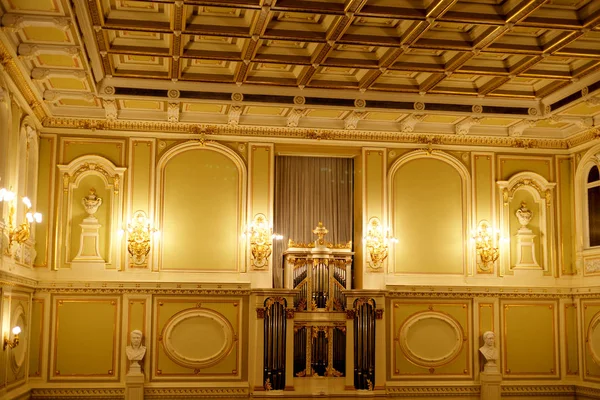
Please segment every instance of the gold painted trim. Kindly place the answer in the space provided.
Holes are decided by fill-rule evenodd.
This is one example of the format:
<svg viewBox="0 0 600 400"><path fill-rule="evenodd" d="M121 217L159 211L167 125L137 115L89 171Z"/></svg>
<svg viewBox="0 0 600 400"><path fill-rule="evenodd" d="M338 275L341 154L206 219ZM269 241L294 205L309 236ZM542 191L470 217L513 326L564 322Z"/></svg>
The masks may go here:
<svg viewBox="0 0 600 400"><path fill-rule="evenodd" d="M105 131L109 134L113 131L194 134L204 129L212 129L211 136L217 139L221 136L232 136L269 137L307 139L307 143L315 143L322 139L330 140L387 142L396 144L401 143L410 143L422 146L433 142L437 145L464 145L529 149L547 149L567 151L576 144L563 139L533 138L525 138L502 136L491 136L392 132L334 129L300 128L257 126L232 126L224 124L204 124L140 121L92 119L88 118L69 118L49 117L44 120L44 128L77 129L78 134L82 133L81 129L88 129L94 132ZM591 131L571 136L580 144L587 143L597 136L591 128Z"/></svg>
<svg viewBox="0 0 600 400"><path fill-rule="evenodd" d="M210 368L218 364L230 355L234 348L236 348L237 336L231 323L224 315L217 311L209 308L202 308L199 302L196 307L182 310L172 315L164 324L159 337L162 338L161 342L163 346L163 350L167 357L176 364L185 368L192 368L194 371L194 375L197 375L196 370L200 370ZM227 346L225 350L212 357L214 360L202 365L195 366L187 364L176 358L174 354L172 354L165 343L165 338L167 331L176 319L180 318L185 314L195 313L197 315L202 312L209 314L216 314L216 319L223 321L232 334L231 343ZM235 308L239 303L233 303Z"/></svg>
<svg viewBox="0 0 600 400"><path fill-rule="evenodd" d="M54 228L54 216L55 212L54 207L56 203L55 190L56 179L57 173L55 169L57 149L57 137L54 135L49 135L41 134L39 140L40 142L47 139L50 143L50 165L48 165L48 206L47 229L45 241L45 247L44 258L42 264L33 264L34 268L40 268L44 267L47 268L50 261L50 254L52 243ZM39 167L39 155L38 157L38 169ZM37 147L41 147L41 142Z"/></svg>
<svg viewBox="0 0 600 400"><path fill-rule="evenodd" d="M154 194L154 168L155 154L154 139L150 139L132 138L128 143L129 162L128 173L129 184L128 185L128 207L130 217L134 212L133 205L135 185L135 164L136 152L135 150L138 145L145 143L149 148L148 182L147 215L149 216L149 220L155 220L152 205ZM145 263L138 265L130 261L130 256L128 252L123 255L124 261L129 269L130 268L139 270L142 269L148 269L151 265L153 258L152 251L155 250L151 246L151 252L146 259ZM125 223L129 220L128 218Z"/></svg>
<svg viewBox="0 0 600 400"><path fill-rule="evenodd" d="M45 299L33 298L31 303L41 303L41 319L40 323L39 346L40 344L38 355L38 370L32 375L30 370L29 373L29 378L34 377L41 377L42 370L43 364L44 344L43 340L44 336L44 330L45 308Z"/></svg>
<svg viewBox="0 0 600 400"><path fill-rule="evenodd" d="M489 307L490 308L492 313L491 320L492 331L494 330L495 320L494 303L479 303L478 312L479 312L478 317L478 330L479 328L478 337L481 339L484 332L482 326L481 309Z"/></svg>
<svg viewBox="0 0 600 400"><path fill-rule="evenodd" d="M154 332L161 332L161 334L153 338L153 344L154 352L151 376L151 380L163 380L162 377L168 378L169 377L208 377L215 376L219 377L224 376L229 377L233 376L240 377L240 359L242 358L243 344L240 315L242 311L243 303L243 298L235 298L227 300L215 300L214 298L202 297L175 298L173 297L155 297L153 301L153 308ZM163 304L166 303L175 303L194 304L187 309L200 308L204 304L216 303L219 304L231 304L238 308L236 315L236 323L233 327L236 340L234 340L235 345L229 354L235 349L236 353L236 366L232 373L213 373L205 374L200 370L193 370L189 373L172 373L166 374L161 371L158 365L160 352L159 351L160 343L162 340L162 332L166 324L172 317L167 320L160 330L158 324L160 317L160 309Z"/></svg>
<svg viewBox="0 0 600 400"><path fill-rule="evenodd" d="M533 303L529 302L525 303L512 303L500 302L502 322L502 350L503 358L502 363L503 369L501 372L503 377L509 379L524 377L528 378L538 376L542 377L553 376L558 377L559 375L558 365L560 365L560 355L557 351L557 335L556 314L558 306L558 302L555 301L551 302L545 302ZM552 341L553 367L550 372L546 373L535 372L531 373L526 373L512 374L509 367L507 337L506 313L510 307L533 307L548 307L553 310L552 317Z"/></svg>
<svg viewBox="0 0 600 400"><path fill-rule="evenodd" d="M554 176L553 163L554 159L553 156L549 156L535 155L527 156L500 154L496 154L496 158L497 168L499 172L499 180L509 180L514 173L510 176L504 178L505 173L503 169L505 161L525 161L537 163L544 162L548 170L548 178L544 177L548 182L552 182L555 178Z"/></svg>
<svg viewBox="0 0 600 400"><path fill-rule="evenodd" d="M76 378L81 378L85 379L92 378L110 378L108 380L118 380L119 376L116 363L118 350L117 347L118 341L119 321L120 297L106 298L101 299L95 298L81 298L57 296L52 296L52 301L54 312L54 332L51 343L53 347L52 356L52 361L48 381L55 381ZM57 368L58 331L59 325L59 318L58 307L65 303L109 303L115 307L113 329L113 337L112 368L105 374L73 374L63 375Z"/></svg>
<svg viewBox="0 0 600 400"><path fill-rule="evenodd" d="M70 164L74 161L83 156L87 156L89 154L94 154L93 152L78 156L76 156L73 160L69 161L65 160L67 146L74 144L88 144L92 145L113 144L115 145L120 154L119 157L118 165L114 165L117 167L125 165L126 143L125 139L103 138L100 140L95 138L91 139L83 137L61 137L59 142L60 150L60 164ZM113 162L104 156L99 156L109 161L114 164Z"/></svg>
<svg viewBox="0 0 600 400"><path fill-rule="evenodd" d="M442 312L430 310L426 310L413 314L405 320L400 327L398 334L400 348L405 357L416 366L424 368L438 368L452 363L460 354L464 348L464 345L467 339L459 322L449 314ZM408 334L408 330L412 324L416 323L423 319L436 319L445 322L453 328L457 335L456 338L457 345L450 351L448 357L441 357L437 359L430 359L428 360L413 353L407 343L403 340Z"/></svg>
<svg viewBox="0 0 600 400"><path fill-rule="evenodd" d="M566 375L570 375L579 376L579 362L580 358L579 349L579 342L577 322L577 304L574 303L570 304L566 303L568 304L564 304L563 313L564 311L564 319L565 327L564 325L565 348L565 353ZM567 308L574 308L575 310L574 319L575 317L575 346L576 358L578 362L577 368L574 372L570 370L568 361L569 357L569 338L567 326Z"/></svg>
<svg viewBox="0 0 600 400"><path fill-rule="evenodd" d="M147 311L146 303L147 303L146 299L128 299L127 323L127 332L126 330L127 338L131 331L132 333L131 321L132 307L134 303L141 303L143 307L142 320L142 326L140 327L144 334L143 336L144 342L147 336L146 327L147 322L146 317L146 309ZM126 371L128 374L130 365L127 362ZM141 362L145 364L146 360ZM126 346L128 343L126 339ZM146 343L142 343L146 345Z"/></svg>
<svg viewBox="0 0 600 400"><path fill-rule="evenodd" d="M441 302L434 298L430 298L427 300L410 299L410 301L397 300L393 300L389 303L392 311L402 305L417 305L426 307L425 310L416 312L407 316L405 320L425 311L433 311L436 306L461 306L465 311L466 327L463 327L459 324L463 330L463 345L461 351L465 351L465 362L467 369L463 371L463 374L451 373L436 373L434 367L432 373L430 369L428 374L424 373L400 373L397 365L396 348L399 344L400 337L397 334L403 324L396 327L397 322L395 312L391 311L392 317L390 325L390 339L394 342L393 359L392 364L393 368L391 377L397 380L403 380L408 378L415 379L425 379L429 380L441 376L459 378L473 378L472 360L473 350L470 344L471 338L472 322L471 301L452 300ZM447 365L457 360L459 354L451 360ZM427 368L425 367L416 365L421 368Z"/></svg>
<svg viewBox="0 0 600 400"><path fill-rule="evenodd" d="M418 160L422 158L426 159L431 158L442 162L450 166L454 169L461 179L461 190L462 222L462 235L463 239L462 258L462 271L458 273L420 272L397 272L395 269L395 262L391 263L394 265L394 271L388 271L388 273L396 276L409 275L433 275L466 276L470 275L472 259L470 240L470 231L472 215L471 193L472 187L472 178L470 173L466 166L456 157L450 153L442 150L435 150L429 148L425 149L416 149L403 154L394 162L388 170L387 179L388 196L387 203L389 210L386 210L389 216L391 232L395 234L395 201L394 194L395 174L401 167L410 162ZM391 255L396 258L395 250Z"/></svg>
<svg viewBox="0 0 600 400"><path fill-rule="evenodd" d="M275 151L274 144L249 144L245 146L247 150L248 168L247 205L249 211L248 216L262 213L266 215L267 220L273 224L274 212L273 214L274 194L274 157ZM254 181L255 161L254 152L258 149L265 149L268 154L268 165L267 169L268 179L267 208L263 212L254 208ZM250 260L251 256L245 254L244 261L247 265L251 265L253 271L269 271L274 267L271 255L264 268L256 268ZM250 221L246 221L246 226L250 226ZM247 247L244 253L248 253Z"/></svg>
<svg viewBox="0 0 600 400"><path fill-rule="evenodd" d="M230 148L221 144L211 141L204 141L203 138L198 141L192 140L177 144L164 152L160 157L156 165L157 175L157 199L159 200L156 205L158 212L155 213L156 222L155 227L161 228L164 217L165 192L164 191L166 175L165 172L169 161L184 152L197 150L206 151L214 151L228 158L237 169L238 177L237 193L238 205L236 210L238 226L237 227L238 233L241 234L246 217L247 197L247 181L248 173L246 164L242 157ZM233 269L194 269L162 268L162 252L163 240L159 240L155 245L155 253L153 260L157 259L156 270L161 271L175 271L191 273L219 272L222 273L235 273L246 272L245 264L241 263L245 256L245 247L238 239L237 244L237 262Z"/></svg>
<svg viewBox="0 0 600 400"><path fill-rule="evenodd" d="M582 356L583 360L583 366L584 380L596 381L600 381L600 373L594 374L590 373L588 360L591 359L592 364L595 364L595 361L592 353L591 353L589 341L588 339L590 326L591 326L594 319L600 315L600 311L596 312L595 314L590 317L590 321L588 325L584 327L588 307L600 307L600 302L595 301L586 301L582 302L581 307L582 328L581 330L582 340L584 340L584 343L582 347L583 352ZM598 300L597 296L594 300Z"/></svg>
<svg viewBox="0 0 600 400"><path fill-rule="evenodd" d="M471 161L472 173L472 190L473 214L475 218L472 222L476 225L480 220L494 221L491 225L495 225L495 220L496 216L495 211L494 197L495 191L494 161L495 155L494 153L472 153ZM478 175L477 166L477 160L481 157L485 157L489 160L490 176L489 188L490 200L490 215L485 218L479 215L478 216L479 206L477 193L478 191L477 179ZM495 272L496 262L493 263L491 268L487 270L482 270L476 261L476 274L493 275ZM475 225L470 229L476 230Z"/></svg>
<svg viewBox="0 0 600 400"><path fill-rule="evenodd" d="M567 273L565 269L564 248L564 239L563 222L561 216L562 206L562 192L560 189L564 180L561 171L561 163L566 161L571 164L571 176L573 189L576 190L575 179L574 175L576 167L572 156L555 156L557 176L556 207L556 220L557 226L556 228L559 235L557 248L558 252L558 259L560 274L569 276L578 274L576 270L569 273ZM571 209L571 221L573 221L573 227L576 228L575 201L575 196L573 196L573 206ZM575 256L575 240L572 245L571 253ZM576 269L574 260L572 260L572 266ZM575 228L571 234L576 235Z"/></svg>

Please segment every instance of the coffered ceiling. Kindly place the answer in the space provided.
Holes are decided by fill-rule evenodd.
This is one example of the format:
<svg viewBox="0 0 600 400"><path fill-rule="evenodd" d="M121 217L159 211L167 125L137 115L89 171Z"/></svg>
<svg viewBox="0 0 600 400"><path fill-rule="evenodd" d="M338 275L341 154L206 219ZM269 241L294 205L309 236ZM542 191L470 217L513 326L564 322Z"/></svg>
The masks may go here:
<svg viewBox="0 0 600 400"><path fill-rule="evenodd" d="M125 121L160 121L175 125L187 123L414 133L567 139L600 125L600 0L184 0L73 0L0 0L3 12L0 39L4 48L3 63L18 87L32 89L28 101L37 107L36 114L50 126L66 119Z"/></svg>

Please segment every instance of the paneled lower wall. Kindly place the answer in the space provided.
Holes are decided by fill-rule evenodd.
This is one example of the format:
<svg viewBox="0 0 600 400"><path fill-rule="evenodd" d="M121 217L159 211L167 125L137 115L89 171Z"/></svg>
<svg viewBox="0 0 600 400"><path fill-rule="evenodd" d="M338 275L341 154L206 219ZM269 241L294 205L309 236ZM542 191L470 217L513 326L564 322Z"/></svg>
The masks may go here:
<svg viewBox="0 0 600 400"><path fill-rule="evenodd" d="M264 323L254 306L264 295L262 290L254 291L245 284L140 283L108 282L89 283L65 282L29 287L18 284L2 286L2 320L24 327L19 346L0 353L1 398L25 398L54 399L72 397L124 398L128 363L125 352L131 330L143 331L146 355L142 365L145 377L145 399L223 397L229 398L270 397L269 388L262 388ZM370 291L369 296L377 296L378 309L383 308L382 318L377 320L376 369L373 396L413 398L434 398L440 395L463 399L479 399L483 361L479 354L482 333L491 329L496 333L503 397L567 399L600 398L600 293L596 290L541 288L446 287L390 286L386 291ZM332 398L354 397L360 393L354 388L350 361L346 369L348 377L291 377L278 397L311 396L317 392ZM306 314L289 311L287 317L288 327L305 320ZM349 298L365 296L365 291L349 291ZM348 321L348 335L355 335Z"/></svg>

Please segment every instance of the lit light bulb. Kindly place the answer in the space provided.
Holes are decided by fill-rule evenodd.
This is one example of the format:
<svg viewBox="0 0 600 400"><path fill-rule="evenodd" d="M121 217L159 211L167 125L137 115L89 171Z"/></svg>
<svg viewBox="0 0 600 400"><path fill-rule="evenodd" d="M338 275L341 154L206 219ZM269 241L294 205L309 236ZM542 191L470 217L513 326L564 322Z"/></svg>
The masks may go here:
<svg viewBox="0 0 600 400"><path fill-rule="evenodd" d="M21 333L21 328L19 326L15 326L12 330L12 333L15 335L17 335Z"/></svg>
<svg viewBox="0 0 600 400"><path fill-rule="evenodd" d="M38 212L34 213L33 216L34 220L38 223L41 223L42 221L42 214Z"/></svg>
<svg viewBox="0 0 600 400"><path fill-rule="evenodd" d="M23 203L28 207L26 208L31 208L32 206L32 204L29 198L27 197L23 197L22 202L23 200Z"/></svg>

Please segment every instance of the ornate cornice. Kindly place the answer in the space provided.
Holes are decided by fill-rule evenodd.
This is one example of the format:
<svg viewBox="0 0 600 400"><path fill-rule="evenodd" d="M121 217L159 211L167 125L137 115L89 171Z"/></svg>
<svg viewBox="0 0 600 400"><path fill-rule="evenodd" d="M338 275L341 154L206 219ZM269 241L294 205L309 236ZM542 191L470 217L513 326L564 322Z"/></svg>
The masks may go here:
<svg viewBox="0 0 600 400"><path fill-rule="evenodd" d="M0 271L0 285L5 286L19 287L24 288L33 289L37 286L38 282L36 280L9 273L5 271Z"/></svg>
<svg viewBox="0 0 600 400"><path fill-rule="evenodd" d="M167 399L184 399L207 398L249 398L249 388L145 388L144 393L144 399L158 399L162 400Z"/></svg>
<svg viewBox="0 0 600 400"><path fill-rule="evenodd" d="M480 392L480 385L465 385L461 386L402 386L400 387L386 386L386 392L389 397L446 397L450 396L455 397L462 396L466 396L470 397L475 396L479 396Z"/></svg>
<svg viewBox="0 0 600 400"><path fill-rule="evenodd" d="M188 295L231 295L240 296L251 295L250 286L243 284L208 284L165 282L158 283L153 282L52 282L43 281L36 287L36 292L44 292L58 294L121 294L125 293L136 294Z"/></svg>
<svg viewBox="0 0 600 400"><path fill-rule="evenodd" d="M574 395L576 391L576 386L572 385L513 385L515 386L501 385L502 396L541 396L557 396Z"/></svg>
<svg viewBox="0 0 600 400"><path fill-rule="evenodd" d="M600 289L596 288L585 288L585 294L582 288L558 288L550 287L546 288L542 287L535 288L515 287L458 287L416 286L396 287L390 286L385 297L394 298L445 298L466 299L480 297L519 299L548 299L598 297L600 294Z"/></svg>
<svg viewBox="0 0 600 400"><path fill-rule="evenodd" d="M60 399L91 399L114 400L122 400L125 395L125 388L88 388L76 389L53 388L49 389L31 389L31 399L59 400Z"/></svg>
<svg viewBox="0 0 600 400"><path fill-rule="evenodd" d="M133 131L188 134L193 133L223 136L248 136L318 140L368 141L421 144L486 146L510 148L545 149L566 150L570 147L566 140L558 139L519 138L504 136L484 136L445 134L434 134L353 130L276 127L229 125L208 125L184 123L90 119L70 118L59 118L49 117L42 122L45 128L65 128L113 131Z"/></svg>
<svg viewBox="0 0 600 400"><path fill-rule="evenodd" d="M566 142L569 148L572 148L582 144L584 144L600 137L600 128L596 128L590 129L581 133L572 136L566 139Z"/></svg>
<svg viewBox="0 0 600 400"><path fill-rule="evenodd" d="M591 398L596 398L600 399L600 388L581 386L577 385L575 389L575 393L578 397L582 395Z"/></svg>

